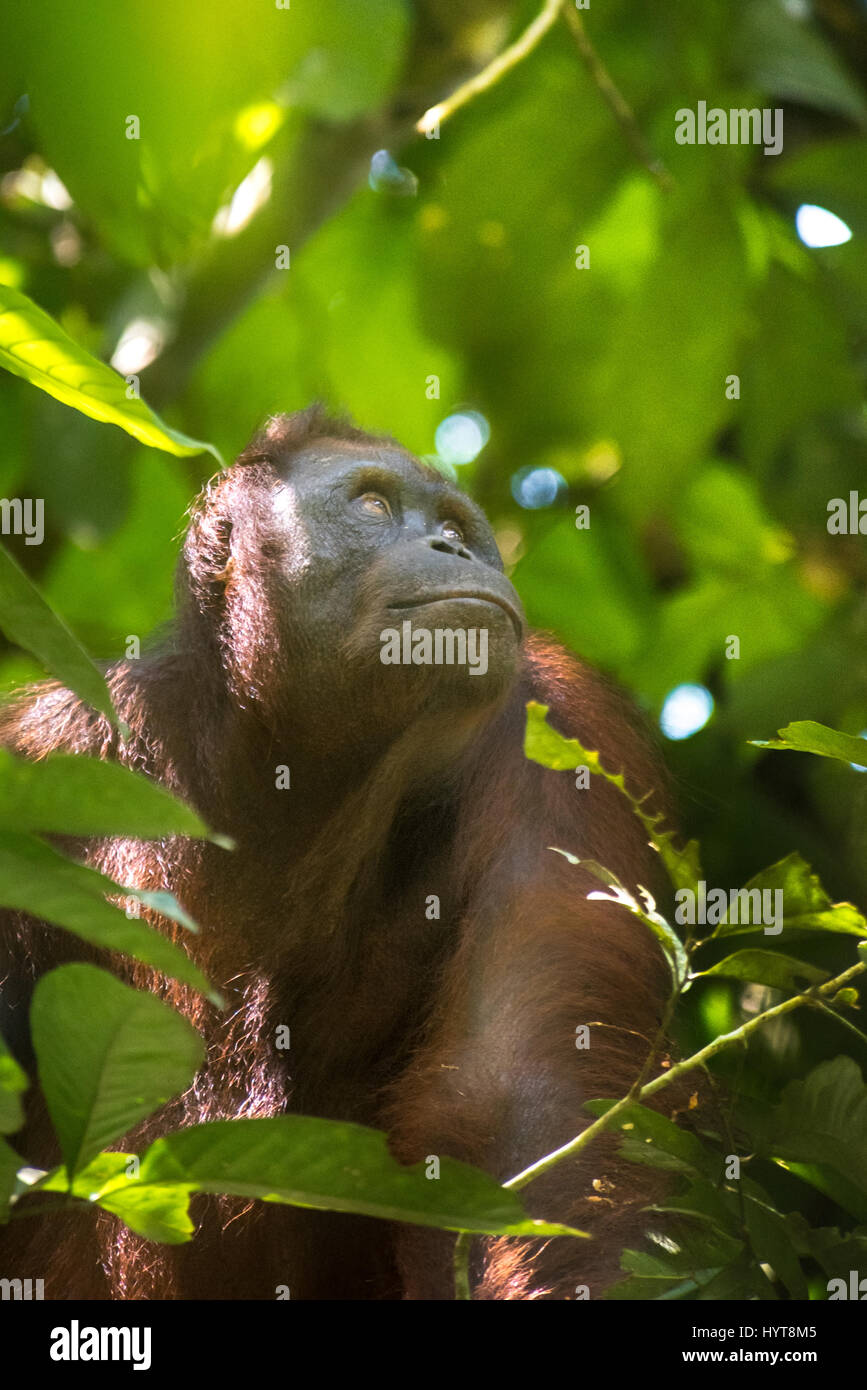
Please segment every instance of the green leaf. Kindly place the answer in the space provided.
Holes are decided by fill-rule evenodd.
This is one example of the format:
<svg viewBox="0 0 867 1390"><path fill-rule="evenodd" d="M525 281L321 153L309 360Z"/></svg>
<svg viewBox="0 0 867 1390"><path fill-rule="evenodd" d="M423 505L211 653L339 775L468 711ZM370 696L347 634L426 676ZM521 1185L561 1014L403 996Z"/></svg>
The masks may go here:
<svg viewBox="0 0 867 1390"><path fill-rule="evenodd" d="M623 298L606 323L605 346L595 348L594 357L601 354L608 370L600 380L596 406L628 465L621 474L619 504L634 514L651 514L674 497L733 413L722 386L737 360L751 285L743 234L736 215L739 202L733 183L718 177L695 183L696 173L678 179L678 189L665 200L658 250L634 290ZM701 294L687 293L697 263L702 265ZM636 360L653 364L652 372L636 372ZM689 408L683 408L682 390L688 392ZM683 353L683 343L691 344L688 356Z"/></svg>
<svg viewBox="0 0 867 1390"><path fill-rule="evenodd" d="M196 1230L189 1214L189 1201L194 1188L192 1184L143 1185L136 1180L140 1162L135 1155L113 1152L101 1152L70 1179L65 1168L55 1169L40 1185L40 1190L68 1193L116 1215L132 1230L149 1240L170 1244L186 1243Z"/></svg>
<svg viewBox="0 0 867 1390"><path fill-rule="evenodd" d="M862 937L867 936L867 919L850 903L832 903L817 877L798 853L794 852L775 864L763 870L748 881L743 891L782 892L784 930L818 930ZM721 922L711 934L716 939L751 933L761 929L759 925L749 922Z"/></svg>
<svg viewBox="0 0 867 1390"><path fill-rule="evenodd" d="M696 1178L682 1191L673 1194L648 1208L654 1212L690 1217L711 1222L726 1234L737 1236L740 1229L741 1220L739 1206L733 1194L716 1186L707 1178Z"/></svg>
<svg viewBox="0 0 867 1390"><path fill-rule="evenodd" d="M689 960L677 934L662 915L656 910L654 900L647 890L639 888L640 900L627 889L615 874L594 860L579 858L567 851L556 849L568 862L589 872L613 890L608 894L595 891L587 894L588 900L611 902L624 907L644 923L662 947L671 969L674 991L678 990L687 981L689 974Z"/></svg>
<svg viewBox="0 0 867 1390"><path fill-rule="evenodd" d="M806 752L837 759L849 765L867 766L867 741L828 727L815 721L793 721L778 731L777 740L748 740L755 746L768 749Z"/></svg>
<svg viewBox="0 0 867 1390"><path fill-rule="evenodd" d="M774 190L783 194L795 206L805 201L832 209L857 231L867 228L867 188L861 172L867 162L867 138L847 134L828 140L817 140L813 138L796 152L787 152L783 162L774 159L768 182Z"/></svg>
<svg viewBox="0 0 867 1390"><path fill-rule="evenodd" d="M782 563L791 555L793 548L791 538L773 523L763 507L757 482L742 470L719 462L712 462L696 469L674 504L673 519L692 566L698 571L713 571L733 576L742 586L745 566L749 565L749 581L754 584L758 570Z"/></svg>
<svg viewBox="0 0 867 1390"><path fill-rule="evenodd" d="M576 530L574 515L557 520L546 533L533 540L511 575L522 597L530 626L547 627L555 614L558 634L564 642L591 662L615 670L642 649L653 605L645 577L634 563L630 549L625 543L621 519L608 519L594 511L592 526L586 530ZM563 591L581 592L582 603L563 606Z"/></svg>
<svg viewBox="0 0 867 1390"><path fill-rule="evenodd" d="M155 996L134 990L106 972L85 963L58 967L37 981L31 1010L31 1029L41 1085L68 1172L73 1175L99 1151L128 1132L132 1126L189 1085L205 1054L202 1040L188 1022Z"/></svg>
<svg viewBox="0 0 867 1390"><path fill-rule="evenodd" d="M821 605L796 582L789 566L751 563L747 572L745 556L738 574L734 568L705 573L698 569L696 577L662 598L651 637L640 659L627 668L626 675L631 683L661 703L671 688L687 681L705 683L726 650L729 635L738 634L742 652L738 660L722 661L724 679L730 683L742 679L753 667L766 666L774 657L801 649L808 634L824 616ZM729 523L732 530L741 523L736 514Z"/></svg>
<svg viewBox="0 0 867 1390"><path fill-rule="evenodd" d="M45 1175L38 1184L39 1190L71 1194L89 1201L95 1192L111 1185L114 1180L125 1175L130 1162L138 1164L137 1156L124 1153L103 1151L99 1153L71 1177L63 1165L58 1166Z"/></svg>
<svg viewBox="0 0 867 1390"><path fill-rule="evenodd" d="M727 1267L719 1270L710 1281L703 1281L695 1294L696 1301L740 1301L756 1299L775 1300L775 1293L773 1287L753 1258L751 1251L744 1249L739 1257Z"/></svg>
<svg viewBox="0 0 867 1390"><path fill-rule="evenodd" d="M787 1215L786 1220L792 1242L799 1254L814 1258L829 1277L843 1277L847 1283L852 1268L862 1272L867 1264L867 1229L845 1233L834 1227L811 1227L800 1212L792 1211Z"/></svg>
<svg viewBox="0 0 867 1390"><path fill-rule="evenodd" d="M0 365L93 419L115 424L143 443L179 456L197 454L207 450L222 464L222 459L211 445L193 439L169 427L140 399L127 399L127 383L111 368L77 345L54 320L26 296L7 285L0 283Z"/></svg>
<svg viewBox="0 0 867 1390"><path fill-rule="evenodd" d="M728 1235L705 1223L688 1223L684 1221L673 1225L670 1231L656 1242L652 1252L626 1250L621 1257L622 1267L642 1276L666 1279L688 1275L699 1285L725 1265L735 1261L743 1249L743 1242Z"/></svg>
<svg viewBox="0 0 867 1390"><path fill-rule="evenodd" d="M760 1138L763 1153L802 1164L826 1164L837 1171L861 1193L867 1193L867 1090L858 1065L852 1058L841 1056L814 1068L805 1079L791 1082L786 1086L780 1102L770 1114Z"/></svg>
<svg viewBox="0 0 867 1390"><path fill-rule="evenodd" d="M682 1279L677 1276L642 1276L633 1273L630 1277L617 1283L604 1292L603 1297L606 1301L675 1301L695 1299L699 1287L694 1279ZM717 1270L711 1270L705 1276L709 1283L715 1275Z"/></svg>
<svg viewBox="0 0 867 1390"><path fill-rule="evenodd" d="M330 121L347 120L371 109L377 101L386 99L397 74L409 31L409 14L403 0L367 0L363 11L351 0L336 0L327 6L299 7L299 15L292 14L290 31L298 26L293 43L294 70L287 84L290 102Z"/></svg>
<svg viewBox="0 0 867 1390"><path fill-rule="evenodd" d="M499 1186L491 1176L461 1162L443 1157L437 1180L427 1178L425 1162L406 1167L391 1156L384 1133L355 1124L293 1115L269 1118L211 1122L181 1130L156 1141L143 1155L138 1178L128 1180L141 1186L191 1184L199 1191L233 1194L477 1233L532 1236L582 1234L569 1226L528 1219L517 1197Z"/></svg>
<svg viewBox="0 0 867 1390"><path fill-rule="evenodd" d="M0 826L14 830L89 836L128 836L149 841L176 835L206 838L211 834L198 815L163 787L142 774L120 764L78 755L54 753L37 762L19 759L0 748Z"/></svg>
<svg viewBox="0 0 867 1390"><path fill-rule="evenodd" d="M44 596L80 636L88 651L116 651L119 634L144 634L170 619L172 607L172 577L177 558L176 536L179 522L190 502L190 481L171 455L143 447L135 447L129 462L128 480L130 489L125 519L108 534L100 527L98 564L92 549L83 547L73 539L55 555L43 581ZM51 504L64 518L68 509L61 495ZM247 421L254 419L256 408L253 404Z"/></svg>
<svg viewBox="0 0 867 1390"><path fill-rule="evenodd" d="M161 1186L152 1185L140 1187L130 1181L123 1185L117 1184L108 1191L99 1193L94 1199L99 1207L117 1216L132 1230L148 1240L171 1244L180 1244L189 1241L195 1233L195 1226L189 1214L189 1203L196 1186L189 1184L169 1184Z"/></svg>
<svg viewBox="0 0 867 1390"><path fill-rule="evenodd" d="M8 1217L10 1199L16 1191L17 1183L17 1171L22 1166L20 1157L5 1140L0 1139L0 1222L5 1223Z"/></svg>
<svg viewBox="0 0 867 1390"><path fill-rule="evenodd" d="M629 1161L688 1174L693 1177L703 1176L714 1181L718 1180L721 1169L721 1160L718 1155L705 1148L699 1139L654 1110L636 1102L624 1108L610 1132L618 1136L621 1142L618 1152ZM586 1102L584 1108L596 1116L605 1114L617 1102L609 1099L599 1099Z"/></svg>
<svg viewBox="0 0 867 1390"><path fill-rule="evenodd" d="M23 1124L23 1113L19 1097L28 1087L28 1078L8 1049L1 1035L0 1037L0 1133L16 1134Z"/></svg>
<svg viewBox="0 0 867 1390"><path fill-rule="evenodd" d="M861 91L818 30L787 10L779 0L753 0L738 11L732 51L745 78L764 93L793 102L846 116L862 124L867 123L867 104Z"/></svg>
<svg viewBox="0 0 867 1390"><path fill-rule="evenodd" d="M629 793L622 773L612 773L603 768L598 752L585 749L578 739L564 737L546 723L549 707L531 700L527 705L527 719L524 748L525 757L553 770L573 770L578 766L586 765L592 773L602 776L625 796L660 855L671 880L676 888L695 888L701 873L697 841L691 841L682 849L676 848L674 832L661 832L658 828L665 817L663 813L649 814L642 808L646 797L638 798Z"/></svg>
<svg viewBox="0 0 867 1390"><path fill-rule="evenodd" d="M118 724L107 686L101 674L59 616L54 613L42 596L7 550L0 545L0 627L10 641L33 653L46 668L87 703L103 714L114 724Z"/></svg>
<svg viewBox="0 0 867 1390"><path fill-rule="evenodd" d="M762 470L771 468L782 446L797 438L808 422L815 421L820 427L837 412L858 411L863 388L849 349L845 317L836 309L831 287L805 249L795 244L792 256L794 268L775 261L752 307L751 337L741 350L741 395L739 425L746 462ZM835 492L822 488L823 508ZM779 391L779 382L786 382L786 391ZM736 625L728 631L742 632Z"/></svg>
<svg viewBox="0 0 867 1390"><path fill-rule="evenodd" d="M830 978L830 972L787 955L756 949L736 952L705 970L698 972L698 976L720 975L748 981L791 992L797 993Z"/></svg>
<svg viewBox="0 0 867 1390"><path fill-rule="evenodd" d="M93 945L130 956L171 977L191 985L219 1005L223 1001L185 951L171 942L165 935L106 902L105 893L134 897L150 905L147 893L118 885L94 870L68 860L37 837L0 830L0 904L60 926ZM189 920L167 893L160 898L158 910L189 925Z"/></svg>
<svg viewBox="0 0 867 1390"><path fill-rule="evenodd" d="M844 987L839 990L830 1002L836 1007L845 1006L855 1008L859 1007L859 994L858 990L851 987Z"/></svg>
<svg viewBox="0 0 867 1390"><path fill-rule="evenodd" d="M781 1168L806 1183L833 1201L845 1212L850 1214L858 1221L867 1222L867 1195L828 1165L801 1163L777 1158L775 1162Z"/></svg>
<svg viewBox="0 0 867 1390"><path fill-rule="evenodd" d="M793 1247L791 1233L784 1216L766 1203L759 1202L745 1195L745 1216L751 1244L758 1262L770 1265L793 1299L808 1299L807 1283L796 1252Z"/></svg>

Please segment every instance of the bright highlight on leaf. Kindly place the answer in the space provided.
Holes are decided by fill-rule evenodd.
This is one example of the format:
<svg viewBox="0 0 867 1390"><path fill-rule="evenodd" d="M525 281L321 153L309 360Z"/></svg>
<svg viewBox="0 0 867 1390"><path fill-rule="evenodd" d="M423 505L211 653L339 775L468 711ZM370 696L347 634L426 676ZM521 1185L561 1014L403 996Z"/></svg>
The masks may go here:
<svg viewBox="0 0 867 1390"><path fill-rule="evenodd" d="M278 104L272 101L264 101L245 108L237 115L234 125L234 131L237 139L244 147L252 151L258 150L270 140L284 122L286 113Z"/></svg>
<svg viewBox="0 0 867 1390"><path fill-rule="evenodd" d="M214 219L213 228L215 235L226 237L235 236L246 227L256 214L270 199L272 191L273 164L269 158L263 156L236 189L228 205L219 209Z"/></svg>
<svg viewBox="0 0 867 1390"><path fill-rule="evenodd" d="M25 295L7 285L0 285L0 365L93 419L115 424L146 445L180 456L209 452L222 464L222 459L213 447L169 427L141 399L127 397L127 383L106 365L76 344L54 320Z"/></svg>

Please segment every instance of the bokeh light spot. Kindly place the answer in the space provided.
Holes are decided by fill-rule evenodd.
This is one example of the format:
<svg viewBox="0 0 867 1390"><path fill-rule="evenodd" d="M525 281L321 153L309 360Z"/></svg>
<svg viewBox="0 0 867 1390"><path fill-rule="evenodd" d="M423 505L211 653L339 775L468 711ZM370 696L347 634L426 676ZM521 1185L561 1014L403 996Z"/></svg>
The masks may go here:
<svg viewBox="0 0 867 1390"><path fill-rule="evenodd" d="M566 481L558 471L550 467L528 466L517 471L511 478L511 491L516 502L523 508L533 510L551 506L567 488Z"/></svg>
<svg viewBox="0 0 867 1390"><path fill-rule="evenodd" d="M839 245L848 242L852 236L851 230L843 220L828 210L816 205L804 204L798 208L795 219L798 236L805 245L812 248L819 248Z"/></svg>
<svg viewBox="0 0 867 1390"><path fill-rule="evenodd" d="M400 196L414 196L418 189L418 178L409 168L399 167L388 150L383 149L374 153L371 159L368 180L370 188L376 192L385 192Z"/></svg>
<svg viewBox="0 0 867 1390"><path fill-rule="evenodd" d="M710 718L714 708L714 700L709 690L700 684L684 684L674 688L665 698L659 722L663 734L671 740L679 741L690 737L706 725Z"/></svg>
<svg viewBox="0 0 867 1390"><path fill-rule="evenodd" d="M435 434L435 445L438 456L449 464L459 466L473 461L488 441L490 434L490 427L484 416L474 411L461 411L445 418L438 427Z"/></svg>

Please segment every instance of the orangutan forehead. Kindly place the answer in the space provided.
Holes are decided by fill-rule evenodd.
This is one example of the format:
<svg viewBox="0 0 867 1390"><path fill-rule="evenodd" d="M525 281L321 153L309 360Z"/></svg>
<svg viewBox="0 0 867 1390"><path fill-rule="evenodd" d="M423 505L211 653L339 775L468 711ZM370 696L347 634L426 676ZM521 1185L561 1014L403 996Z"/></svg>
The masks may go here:
<svg viewBox="0 0 867 1390"><path fill-rule="evenodd" d="M367 465L374 476L379 471L384 475L399 476L441 494L464 496L459 489L447 481L438 470L390 440L378 440L372 437L359 441L350 441L327 437L323 437L307 444L288 460L285 477L291 478L329 471L333 476L346 471L363 470Z"/></svg>

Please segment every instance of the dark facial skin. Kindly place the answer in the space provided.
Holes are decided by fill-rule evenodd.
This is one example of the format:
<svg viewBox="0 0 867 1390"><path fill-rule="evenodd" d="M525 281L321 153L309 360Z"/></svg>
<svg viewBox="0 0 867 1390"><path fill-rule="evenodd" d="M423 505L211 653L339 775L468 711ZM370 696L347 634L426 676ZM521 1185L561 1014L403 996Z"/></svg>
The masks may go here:
<svg viewBox="0 0 867 1390"><path fill-rule="evenodd" d="M380 721L451 708L478 709L497 703L515 676L525 621L519 598L505 575L491 528L477 505L433 470L399 449L323 440L293 458L273 499L274 515L289 543L282 560L287 639L322 690L349 682L354 692L353 704L367 703L370 715ZM415 629L480 629L487 633L486 671L471 675L467 664L384 665L381 660L383 631L401 629L407 619Z"/></svg>

